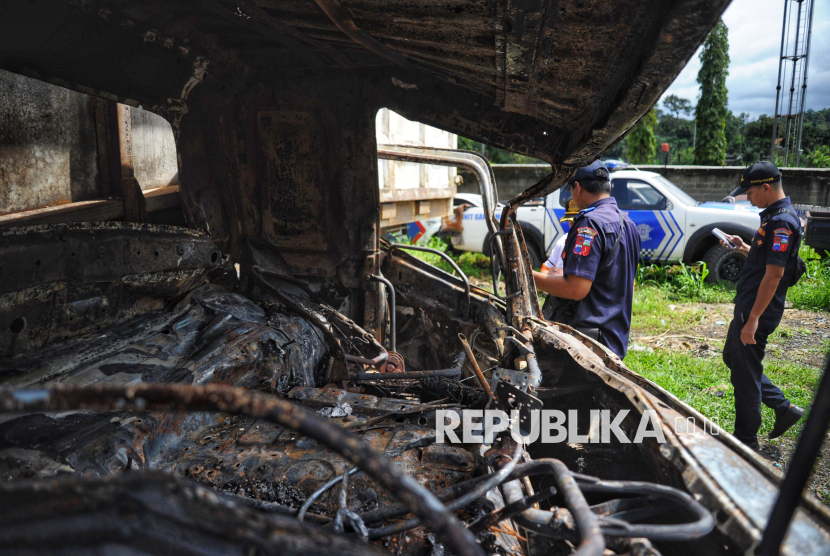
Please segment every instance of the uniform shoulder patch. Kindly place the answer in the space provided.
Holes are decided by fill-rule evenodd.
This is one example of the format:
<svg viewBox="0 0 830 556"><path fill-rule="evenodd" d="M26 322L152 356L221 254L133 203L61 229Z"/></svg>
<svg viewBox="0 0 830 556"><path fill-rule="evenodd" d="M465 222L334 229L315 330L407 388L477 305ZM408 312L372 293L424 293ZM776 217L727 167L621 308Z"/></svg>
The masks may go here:
<svg viewBox="0 0 830 556"><path fill-rule="evenodd" d="M577 229L577 238L574 246L573 253L582 256L586 256L590 253L593 241L598 232L591 227L581 227Z"/></svg>
<svg viewBox="0 0 830 556"><path fill-rule="evenodd" d="M765 228L766 224L762 224L759 228L756 233L760 235L761 236L765 236L766 232L765 233Z"/></svg>
<svg viewBox="0 0 830 556"><path fill-rule="evenodd" d="M779 228L774 230L773 244L772 249L773 251L782 252L786 252L788 248L790 236L793 232L787 228Z"/></svg>

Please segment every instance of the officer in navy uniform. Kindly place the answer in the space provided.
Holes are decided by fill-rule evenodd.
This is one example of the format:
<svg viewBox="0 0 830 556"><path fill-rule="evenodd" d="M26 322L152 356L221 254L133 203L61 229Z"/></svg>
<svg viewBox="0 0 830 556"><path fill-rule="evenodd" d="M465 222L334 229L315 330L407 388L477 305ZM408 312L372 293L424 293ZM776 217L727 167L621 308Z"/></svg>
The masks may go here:
<svg viewBox="0 0 830 556"><path fill-rule="evenodd" d="M775 411L776 419L768 438L777 438L798 422L805 411L792 404L764 373L762 363L768 336L775 330L782 318L787 290L803 272L799 265L798 253L802 236L800 220L783 190L781 175L777 167L769 162L759 162L749 167L743 172L739 187L731 193L732 197L746 193L751 205L765 209L760 213L761 223L749 246L739 236L728 236L737 249L748 256L736 289L734 317L730 325L724 347L723 360L730 369L734 392L736 416L734 436L754 450L759 450L757 434L762 422L761 402Z"/></svg>
<svg viewBox="0 0 830 556"><path fill-rule="evenodd" d="M600 160L579 169L568 185L572 198L580 210L570 228L562 255L564 262L562 276L547 273L533 272L537 288L561 300L551 319L568 325L596 339L622 358L626 355L630 327L633 290L640 249L640 235L634 223L619 210L615 199L610 197L611 187L608 170Z"/></svg>

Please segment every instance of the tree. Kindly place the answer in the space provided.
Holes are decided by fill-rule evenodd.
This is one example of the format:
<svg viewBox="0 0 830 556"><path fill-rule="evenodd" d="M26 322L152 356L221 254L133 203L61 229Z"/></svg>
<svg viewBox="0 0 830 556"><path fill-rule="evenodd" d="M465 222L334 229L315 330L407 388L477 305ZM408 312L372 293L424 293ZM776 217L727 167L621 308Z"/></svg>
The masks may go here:
<svg viewBox="0 0 830 556"><path fill-rule="evenodd" d="M457 136L457 148L463 150L471 150L483 154L491 164L529 164L544 163L542 160L512 152L480 143L464 137Z"/></svg>
<svg viewBox="0 0 830 556"><path fill-rule="evenodd" d="M679 97L676 95L670 95L663 99L663 104L666 110L671 113L674 118L676 119L681 117L681 115L685 116L689 116L692 111L692 107L691 102L687 99Z"/></svg>
<svg viewBox="0 0 830 556"><path fill-rule="evenodd" d="M652 109L643 117L627 138L628 151L627 153L629 161L633 164L655 164L655 159L656 139L654 133L654 128L657 123L657 118L654 110Z"/></svg>
<svg viewBox="0 0 830 556"><path fill-rule="evenodd" d="M695 111L695 117L697 124L697 140L695 150L695 165L722 165L725 160L727 144L725 134L725 128L727 116L727 95L726 80L730 60L728 53L728 29L720 18L715 27L705 41L700 55L701 67L696 80L700 85L700 94Z"/></svg>
<svg viewBox="0 0 830 556"><path fill-rule="evenodd" d="M807 160L812 167L819 168L830 168L830 147L824 145L816 149L806 155Z"/></svg>
<svg viewBox="0 0 830 556"><path fill-rule="evenodd" d="M728 151L731 155L736 155L738 164L743 164L746 158L746 151L744 133L744 128L749 120L749 114L743 113L737 116L729 110L727 116L725 128L725 134Z"/></svg>

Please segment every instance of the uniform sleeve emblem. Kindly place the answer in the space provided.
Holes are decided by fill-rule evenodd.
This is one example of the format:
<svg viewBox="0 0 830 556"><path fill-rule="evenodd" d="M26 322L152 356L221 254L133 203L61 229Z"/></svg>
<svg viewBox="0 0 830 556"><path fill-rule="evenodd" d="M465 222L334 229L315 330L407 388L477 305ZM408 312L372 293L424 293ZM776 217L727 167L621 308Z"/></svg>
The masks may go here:
<svg viewBox="0 0 830 556"><path fill-rule="evenodd" d="M577 237L573 251L574 254L582 256L587 256L590 252L592 245L592 243L597 233L594 229L587 227L583 227L577 229Z"/></svg>
<svg viewBox="0 0 830 556"><path fill-rule="evenodd" d="M779 228L774 231L774 236L772 250L779 252L786 252L789 244L789 237L793 232L786 228Z"/></svg>
<svg viewBox="0 0 830 556"><path fill-rule="evenodd" d="M765 236L765 224L764 224L760 226L756 233L760 235L761 236Z"/></svg>

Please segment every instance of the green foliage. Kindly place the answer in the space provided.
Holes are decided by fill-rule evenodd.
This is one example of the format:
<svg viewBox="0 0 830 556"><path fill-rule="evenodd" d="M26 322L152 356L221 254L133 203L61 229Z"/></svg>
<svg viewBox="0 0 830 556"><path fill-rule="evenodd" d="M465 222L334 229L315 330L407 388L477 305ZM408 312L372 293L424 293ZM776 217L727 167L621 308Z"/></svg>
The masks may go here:
<svg viewBox="0 0 830 556"><path fill-rule="evenodd" d="M704 282L708 272L704 263L688 266L682 263L678 265L641 265L637 271L637 288L657 288L671 301L689 301L713 303L730 303L735 295L735 285L730 283L713 284ZM787 298L796 309L823 311L830 311L830 252L823 260L814 250L807 246L802 246L799 253L807 264L807 272L795 287L788 289Z"/></svg>
<svg viewBox="0 0 830 556"><path fill-rule="evenodd" d="M429 239L425 246L446 253L459 267L466 276L482 279L490 279L490 258L480 253L470 252L463 252L452 250L449 245L444 239L434 236ZM430 253L411 251L406 252L450 274L456 273L451 265L438 255ZM403 243L413 244L408 238Z"/></svg>
<svg viewBox="0 0 830 556"><path fill-rule="evenodd" d="M450 255L468 277L476 277L482 279L491 279L491 273L490 258L481 253L473 252L462 252L456 259L455 255L459 252L450 253Z"/></svg>
<svg viewBox="0 0 830 556"><path fill-rule="evenodd" d="M737 116L728 110L724 131L727 144L727 153L736 156L738 165L744 165L746 157L743 131L749 119L749 114L743 113Z"/></svg>
<svg viewBox="0 0 830 556"><path fill-rule="evenodd" d="M683 115L688 116L691 111L691 102L687 99L680 98L675 95L670 95L663 100L663 105L667 113L659 112L658 117L658 123L655 128L656 144L668 143L670 146L669 163L676 164L692 164L693 160L694 122L679 116Z"/></svg>
<svg viewBox="0 0 830 556"><path fill-rule="evenodd" d="M830 311L830 253L826 253L826 257L822 260L820 256L811 248L803 245L798 252L807 264L807 272L799 281L796 286L788 290L787 298L796 309Z"/></svg>
<svg viewBox="0 0 830 556"><path fill-rule="evenodd" d="M628 150L627 155L630 162L634 164L655 164L655 159L656 140L654 133L654 128L657 123L657 117L653 108L645 115L631 132L627 139Z"/></svg>
<svg viewBox="0 0 830 556"><path fill-rule="evenodd" d="M491 146L466 138L458 136L457 141L457 148L463 150L468 150L478 152L484 155L491 164L532 164L545 163L544 161L531 157L511 152L506 150Z"/></svg>
<svg viewBox="0 0 830 556"><path fill-rule="evenodd" d="M728 44L728 29L721 19L706 39L700 55L701 67L696 80L701 86L699 99L694 113L697 124L697 139L694 155L695 165L723 165L725 158L727 145L725 131L727 116L727 95L726 80L729 65Z"/></svg>
<svg viewBox="0 0 830 556"><path fill-rule="evenodd" d="M688 116L692 113L692 107L691 102L687 99L679 97L676 95L669 95L663 99L663 104L666 110L670 112L673 118L680 119L681 115Z"/></svg>
<svg viewBox="0 0 830 556"><path fill-rule="evenodd" d="M696 265L686 265L682 262L677 265L641 265L637 272L637 287L658 287L668 294L670 301L690 301L716 303L729 303L734 296L734 284L715 284L704 282L709 273L704 262Z"/></svg>
<svg viewBox="0 0 830 556"><path fill-rule="evenodd" d="M830 168L830 148L826 145L822 145L811 152L807 154L807 160L811 167L818 168Z"/></svg>

